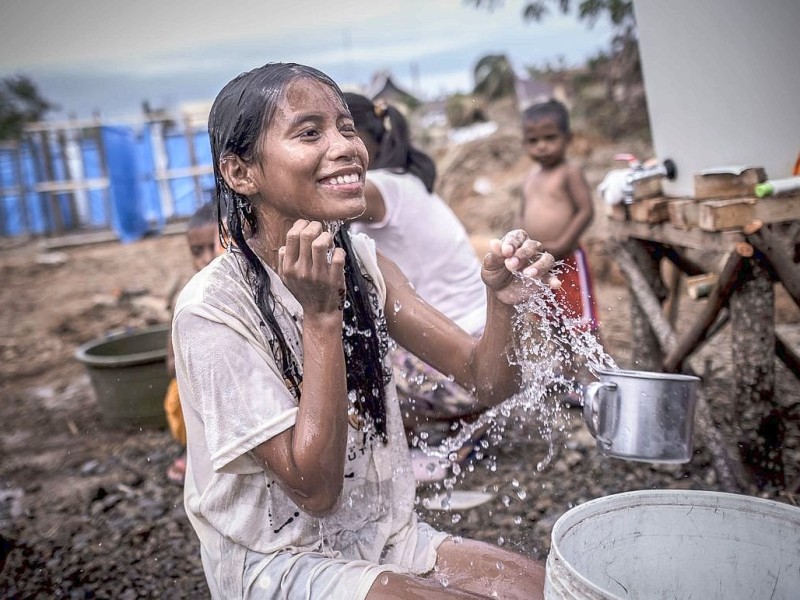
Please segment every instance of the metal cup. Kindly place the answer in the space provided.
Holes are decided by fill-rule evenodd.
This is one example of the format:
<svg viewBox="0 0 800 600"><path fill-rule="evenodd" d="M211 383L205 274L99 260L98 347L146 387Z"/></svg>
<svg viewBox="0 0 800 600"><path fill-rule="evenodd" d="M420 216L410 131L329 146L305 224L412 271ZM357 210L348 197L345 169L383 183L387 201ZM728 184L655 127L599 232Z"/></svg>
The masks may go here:
<svg viewBox="0 0 800 600"><path fill-rule="evenodd" d="M588 385L585 392L583 416L588 428L596 440L598 450L604 455L628 460L658 463L684 463L690 461L693 450L693 431L697 386L700 381L698 377L678 374L638 371L621 370L617 371L599 371L597 375L599 380Z"/></svg>

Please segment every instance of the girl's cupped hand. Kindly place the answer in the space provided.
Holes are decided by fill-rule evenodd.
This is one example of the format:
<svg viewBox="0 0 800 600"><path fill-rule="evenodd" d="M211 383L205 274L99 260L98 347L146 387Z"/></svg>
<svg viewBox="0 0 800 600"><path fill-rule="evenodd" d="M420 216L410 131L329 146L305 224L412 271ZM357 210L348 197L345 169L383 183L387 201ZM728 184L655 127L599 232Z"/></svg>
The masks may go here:
<svg viewBox="0 0 800 600"><path fill-rule="evenodd" d="M562 283L550 272L556 261L551 254L544 252L541 242L530 239L524 230L516 229L507 233L500 239L492 239L489 245L490 252L484 257L482 269L482 278L485 284L503 304L515 304L521 302L532 293L532 287L524 283L524 278L536 278L546 282L552 290L559 288ZM514 273L521 273L523 278L515 277Z"/></svg>
<svg viewBox="0 0 800 600"><path fill-rule="evenodd" d="M281 279L302 306L305 314L342 313L345 296L345 281L344 274L345 252L340 248L333 249L333 236L325 230L320 222L299 219L292 225L287 234L285 246L279 248L278 263L278 273Z"/></svg>

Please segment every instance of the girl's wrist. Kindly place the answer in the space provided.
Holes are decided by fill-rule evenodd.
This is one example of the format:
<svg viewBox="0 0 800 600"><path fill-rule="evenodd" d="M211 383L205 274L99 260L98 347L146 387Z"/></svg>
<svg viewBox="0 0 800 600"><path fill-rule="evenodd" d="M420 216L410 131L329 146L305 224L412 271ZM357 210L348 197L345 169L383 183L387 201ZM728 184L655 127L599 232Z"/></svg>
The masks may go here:
<svg viewBox="0 0 800 600"><path fill-rule="evenodd" d="M325 312L304 313L303 320L304 328L311 327L318 330L322 330L333 333L336 332L341 333L343 325L342 316L342 312L338 310Z"/></svg>

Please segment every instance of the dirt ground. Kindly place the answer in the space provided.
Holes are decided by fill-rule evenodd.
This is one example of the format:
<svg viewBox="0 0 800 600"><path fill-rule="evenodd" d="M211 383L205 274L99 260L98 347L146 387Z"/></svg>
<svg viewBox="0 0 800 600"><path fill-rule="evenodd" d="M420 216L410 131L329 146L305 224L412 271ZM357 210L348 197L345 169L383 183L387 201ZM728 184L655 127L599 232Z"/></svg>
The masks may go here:
<svg viewBox="0 0 800 600"><path fill-rule="evenodd" d="M9 243L0 253L0 328L0 527L5 565L0 576L0 592L6 598L207 598L197 542L183 510L182 490L167 481L164 471L181 450L164 429L125 431L111 429L101 421L89 379L73 355L77 345L108 333L168 321L165 300L173 283L192 274L188 253L182 234L149 238L129 245L110 243L43 252L37 243ZM657 488L719 490L704 440L696 438L695 458L686 465L662 466L613 460L600 456L577 411L563 411L553 461L540 473L534 466L548 451L533 422L514 418L504 438L456 482L456 489L488 491L494 499L476 508L457 512L419 510L427 521L452 533L498 543L535 557L546 557L552 525L567 509L593 498L629 490ZM483 163L466 152L444 176L443 186L461 199L452 204L477 238L490 234L507 222L509 201L526 166L508 145L498 144L496 155ZM586 239L594 265L605 349L622 367L634 367L635 342L630 335L628 291L609 257L603 253L603 215L599 213ZM692 359L699 372L708 358L713 361L712 377L706 383L714 415L726 414L731 372L730 335L726 328ZM800 464L800 434L797 422L786 423L785 461L788 481L797 477ZM779 363L777 397L785 407L800 402L800 385ZM614 148L594 148L583 154L592 185L609 165ZM800 323L797 308L778 291L778 323ZM679 331L704 304L683 297ZM797 499L781 489L753 490L749 492L792 504ZM420 501L438 490L421 485ZM465 176L471 160L483 164ZM719 428L728 427L720 415ZM489 181L475 185L479 177Z"/></svg>

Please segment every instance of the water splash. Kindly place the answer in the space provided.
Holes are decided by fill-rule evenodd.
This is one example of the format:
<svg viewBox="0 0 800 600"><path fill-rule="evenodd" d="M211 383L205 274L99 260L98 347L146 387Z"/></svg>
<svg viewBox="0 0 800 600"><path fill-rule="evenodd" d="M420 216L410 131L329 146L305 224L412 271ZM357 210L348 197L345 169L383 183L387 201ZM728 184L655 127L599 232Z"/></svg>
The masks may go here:
<svg viewBox="0 0 800 600"><path fill-rule="evenodd" d="M323 227L326 232L330 233L334 238L341 228L344 222L341 220L323 220L322 223ZM328 264L331 264L335 247L333 244L328 248L326 256Z"/></svg>
<svg viewBox="0 0 800 600"><path fill-rule="evenodd" d="M548 452L537 464L538 472L547 467L556 454L558 433L563 433L566 423L564 408L558 398L567 393L581 393L580 384L566 374L582 364L593 374L605 369L617 369L615 362L604 350L588 326L565 312L554 292L543 281L515 273L529 291L527 300L515 306L513 322L515 341L508 363L518 366L522 376L523 386L517 394L483 413L475 420L469 423L461 421L457 434L444 440L439 446L427 445L421 433L418 446L429 455L449 458L451 465L451 476L440 483L445 490L452 490L457 478L473 471L471 462L467 468L454 469L455 452L470 441L475 432L487 427L487 433L474 453L476 461L482 460L490 471L497 470L496 459L488 450L501 442L513 418L528 425L534 424L540 437L548 443ZM515 495L524 501L528 492L520 488L517 481Z"/></svg>

